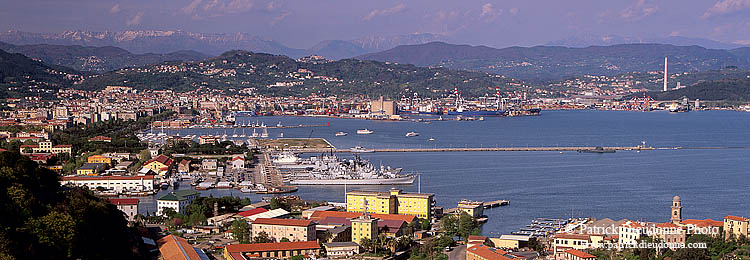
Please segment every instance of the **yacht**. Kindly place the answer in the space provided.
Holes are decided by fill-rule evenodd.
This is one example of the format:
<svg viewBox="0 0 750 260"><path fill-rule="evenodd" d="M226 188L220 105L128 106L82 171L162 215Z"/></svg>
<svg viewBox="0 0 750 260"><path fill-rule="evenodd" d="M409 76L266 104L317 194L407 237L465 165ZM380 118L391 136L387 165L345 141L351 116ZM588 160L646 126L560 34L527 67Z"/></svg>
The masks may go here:
<svg viewBox="0 0 750 260"><path fill-rule="evenodd" d="M409 137L414 137L419 136L419 133L415 132L409 132L404 136Z"/></svg>
<svg viewBox="0 0 750 260"><path fill-rule="evenodd" d="M336 133L335 136L344 136L348 135L348 133L340 131Z"/></svg>
<svg viewBox="0 0 750 260"><path fill-rule="evenodd" d="M271 158L272 163L279 165L297 164L301 162L301 159L295 153L291 152L282 152L277 155L273 156L272 160Z"/></svg>
<svg viewBox="0 0 750 260"><path fill-rule="evenodd" d="M357 134L362 134L362 135L366 134L370 134L374 133L374 131L367 129L359 129L358 131L357 129Z"/></svg>
<svg viewBox="0 0 750 260"><path fill-rule="evenodd" d="M428 141L435 141L435 139L433 138L429 138Z"/></svg>

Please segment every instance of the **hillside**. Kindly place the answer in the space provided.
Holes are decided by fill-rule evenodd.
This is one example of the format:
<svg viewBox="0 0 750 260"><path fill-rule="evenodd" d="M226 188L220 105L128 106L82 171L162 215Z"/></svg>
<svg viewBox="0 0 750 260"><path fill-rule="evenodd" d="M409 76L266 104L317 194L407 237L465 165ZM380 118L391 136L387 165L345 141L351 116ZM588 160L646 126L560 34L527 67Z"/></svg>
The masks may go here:
<svg viewBox="0 0 750 260"><path fill-rule="evenodd" d="M687 97L692 100L697 99L708 101L750 101L750 79L747 78L743 79L727 79L701 82L685 88L663 92L650 92L646 94L657 100L678 100L684 97Z"/></svg>
<svg viewBox="0 0 750 260"><path fill-rule="evenodd" d="M481 71L499 74L534 82L557 80L572 76L589 74L598 75L615 75L629 72L662 71L664 56L670 57L669 69L671 73L719 69L726 66L737 66L743 68L750 68L750 57L744 49L728 50L716 50L695 46L677 46L661 44L627 44L607 46L594 46L583 48L553 47L548 46L524 47L513 47L498 49L482 46L456 45L439 42L432 42L427 44L399 46L386 51L358 56L357 59L395 62L420 66L440 66L455 69L464 69Z"/></svg>
<svg viewBox="0 0 750 260"><path fill-rule="evenodd" d="M80 71L87 71L100 73L128 67L134 67L159 63L166 61L191 61L202 60L209 56L193 51L181 51L164 54L155 54L151 53L143 54L134 54L120 48L110 46L100 47L86 47L78 45L52 45L46 44L24 45L16 45L0 42L0 49L12 53L19 53L32 58L40 60L47 64L58 65L73 68Z"/></svg>
<svg viewBox="0 0 750 260"><path fill-rule="evenodd" d="M0 99L9 98L17 98L35 96L51 97L56 93L59 88L72 86L73 81L82 79L82 76L76 71L69 68L58 66L50 66L38 61L33 60L23 55L10 53L0 50Z"/></svg>
<svg viewBox="0 0 750 260"><path fill-rule="evenodd" d="M231 51L217 57L198 62L173 62L134 68L124 69L90 77L75 87L86 89L100 89L107 85L125 85L143 89L172 89L178 91L188 91L203 87L227 90L253 88L255 93L280 96L317 94L322 95L338 95L351 96L360 95L397 97L415 92L421 95L436 96L446 95L451 92L454 86L458 86L467 95L483 95L494 92L495 85L504 89L515 89L506 83L512 82L520 84L521 82L481 72L457 71L441 68L423 68L410 65L391 64L374 61L364 61L349 59L334 61L308 58L296 60L283 56L242 51Z"/></svg>

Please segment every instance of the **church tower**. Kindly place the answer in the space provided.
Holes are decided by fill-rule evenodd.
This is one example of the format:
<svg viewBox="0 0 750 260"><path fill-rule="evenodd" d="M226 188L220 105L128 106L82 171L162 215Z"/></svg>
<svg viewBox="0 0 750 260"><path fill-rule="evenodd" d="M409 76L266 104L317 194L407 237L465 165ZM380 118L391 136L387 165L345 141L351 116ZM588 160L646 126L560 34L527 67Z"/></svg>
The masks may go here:
<svg viewBox="0 0 750 260"><path fill-rule="evenodd" d="M672 213L670 219L673 224L679 225L682 220L682 213L681 198L678 196L674 196L673 199L671 209Z"/></svg>

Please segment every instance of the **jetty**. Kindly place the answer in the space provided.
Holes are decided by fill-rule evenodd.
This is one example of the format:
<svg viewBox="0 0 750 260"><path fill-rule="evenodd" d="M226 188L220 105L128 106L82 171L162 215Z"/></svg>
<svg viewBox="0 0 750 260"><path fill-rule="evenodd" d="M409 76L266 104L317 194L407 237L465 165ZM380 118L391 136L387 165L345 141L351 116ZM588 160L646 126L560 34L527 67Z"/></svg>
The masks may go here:
<svg viewBox="0 0 750 260"><path fill-rule="evenodd" d="M597 147L584 147L576 146L574 147L461 147L445 148L447 147L439 148L391 148L367 149L376 152L466 152L489 151L568 151L591 150ZM332 151L338 153L352 153L351 149L338 149L340 148L330 149L301 148L294 151L306 153L319 153L330 152ZM605 150L654 150L658 148L650 147L626 146L618 146L616 147L604 147Z"/></svg>
<svg viewBox="0 0 750 260"><path fill-rule="evenodd" d="M484 204L484 208L486 209L504 206L506 206L510 204L510 201L508 200L494 200L496 201L485 202Z"/></svg>

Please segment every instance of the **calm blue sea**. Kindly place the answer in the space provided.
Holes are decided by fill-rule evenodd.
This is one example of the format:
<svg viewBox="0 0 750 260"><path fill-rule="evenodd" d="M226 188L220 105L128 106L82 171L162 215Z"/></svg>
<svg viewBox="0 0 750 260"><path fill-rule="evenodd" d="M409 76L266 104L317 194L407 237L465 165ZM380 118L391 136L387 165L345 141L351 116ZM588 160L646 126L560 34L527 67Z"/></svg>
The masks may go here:
<svg viewBox="0 0 750 260"><path fill-rule="evenodd" d="M437 204L446 208L454 207L460 199L491 201L501 199L510 200L512 205L486 211L489 220L482 229L485 235L507 234L527 224L535 217L586 217L669 221L671 198L676 195L682 196L684 217L720 219L727 214L750 216L750 149L725 149L707 150L685 149L687 150L622 151L612 154L582 154L574 152L470 152L436 153L375 153L362 155L374 163L404 168L405 172L422 174L421 191L436 194ZM506 118L487 118L483 121L442 121L429 123L372 121L347 119L295 117L263 117L239 118L237 123L263 121L266 125L331 124L327 127L284 129L268 129L273 138L283 131L285 137L324 137L338 148L347 148L359 145L370 148L419 147L572 146L634 146L642 143L657 147L750 147L750 113L727 111L692 111L688 113L597 111L543 111L542 116ZM295 195L314 200L344 201L344 186L302 186ZM172 134L227 134L231 136L236 130L184 129L166 131ZM256 201L262 196L243 194L235 190L210 190L203 194L246 196ZM155 206L154 199L142 199L142 209L153 213ZM347 189L386 190L392 186L351 187ZM374 130L372 135L357 135L355 130L364 128ZM406 191L418 191L417 184L410 186L399 186ZM420 132L420 136L408 138L403 135L410 131ZM337 131L349 132L349 136L335 137ZM249 128L244 134L253 133Z"/></svg>

